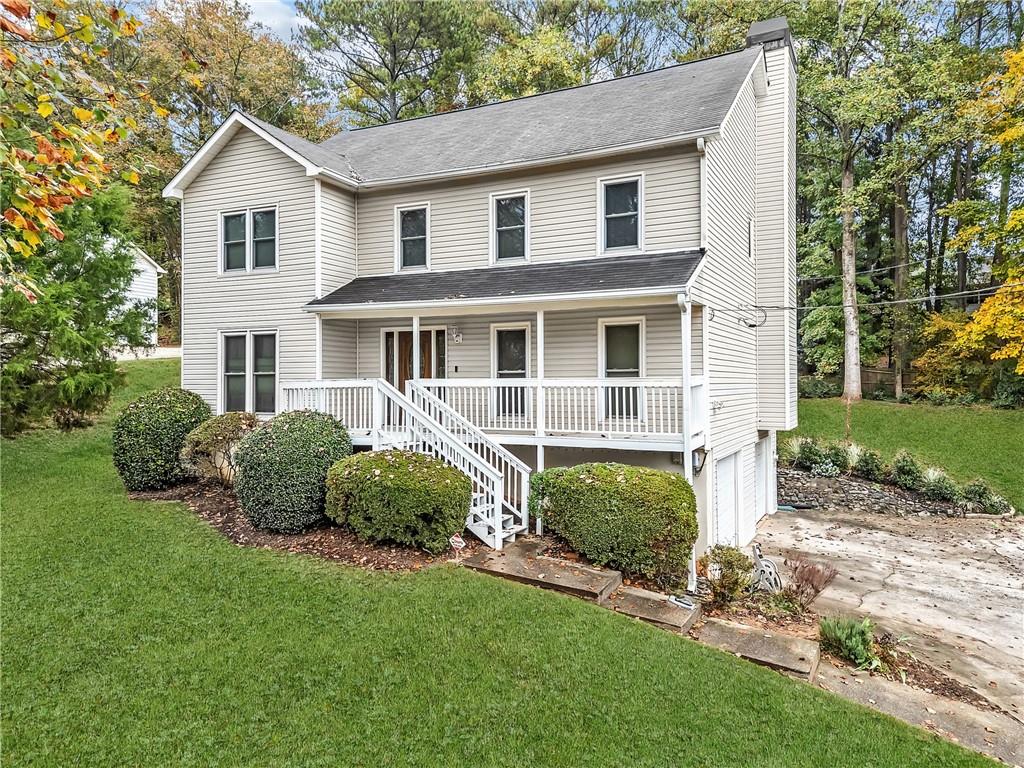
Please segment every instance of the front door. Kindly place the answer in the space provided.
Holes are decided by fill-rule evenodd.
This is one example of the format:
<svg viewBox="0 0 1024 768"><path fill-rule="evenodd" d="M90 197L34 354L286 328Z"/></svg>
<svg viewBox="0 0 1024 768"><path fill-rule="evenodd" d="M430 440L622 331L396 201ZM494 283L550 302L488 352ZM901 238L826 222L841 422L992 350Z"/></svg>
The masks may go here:
<svg viewBox="0 0 1024 768"><path fill-rule="evenodd" d="M420 330L420 370L417 376L413 376L413 338L412 331L386 331L384 335L384 363L385 379L404 394L406 382L412 378L443 378L445 374L445 364L446 338L444 329Z"/></svg>

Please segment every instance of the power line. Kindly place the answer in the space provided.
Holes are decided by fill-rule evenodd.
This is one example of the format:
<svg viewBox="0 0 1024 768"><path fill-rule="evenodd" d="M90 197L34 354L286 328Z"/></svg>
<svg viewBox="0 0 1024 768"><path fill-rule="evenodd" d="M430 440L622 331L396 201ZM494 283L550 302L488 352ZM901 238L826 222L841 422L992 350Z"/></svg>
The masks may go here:
<svg viewBox="0 0 1024 768"><path fill-rule="evenodd" d="M896 264L856 271L855 275L873 274L873 273L891 270L899 267L910 266L927 262L927 258ZM834 275L816 275L799 277L798 280L804 282L815 280L832 279L840 278L842 274Z"/></svg>

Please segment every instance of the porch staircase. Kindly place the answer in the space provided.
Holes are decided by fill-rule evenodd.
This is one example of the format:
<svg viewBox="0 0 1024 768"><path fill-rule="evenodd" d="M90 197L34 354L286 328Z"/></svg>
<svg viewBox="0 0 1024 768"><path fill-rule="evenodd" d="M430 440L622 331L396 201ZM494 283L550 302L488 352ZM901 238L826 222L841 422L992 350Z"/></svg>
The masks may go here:
<svg viewBox="0 0 1024 768"><path fill-rule="evenodd" d="M374 379L373 384L373 413L372 444L375 449L395 448L414 451L435 457L460 470L470 478L474 490L465 527L494 549L500 549L528 529L529 466L489 437L433 394L412 381L406 382L407 394L403 394L384 379Z"/></svg>

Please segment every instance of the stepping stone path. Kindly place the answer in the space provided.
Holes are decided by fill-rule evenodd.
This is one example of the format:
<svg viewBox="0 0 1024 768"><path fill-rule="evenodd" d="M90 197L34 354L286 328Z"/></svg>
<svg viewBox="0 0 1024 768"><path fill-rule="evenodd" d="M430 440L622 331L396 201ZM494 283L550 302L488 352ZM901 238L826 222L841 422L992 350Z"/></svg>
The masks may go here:
<svg viewBox="0 0 1024 768"><path fill-rule="evenodd" d="M820 656L818 643L806 639L775 633L767 630L709 617L697 631L697 637L702 642L758 664L772 668L794 677L813 683L817 670Z"/></svg>
<svg viewBox="0 0 1024 768"><path fill-rule="evenodd" d="M691 610L669 603L667 595L631 587L623 586L621 572L585 565L543 555L544 543L534 539L522 538L499 551L482 550L463 561L464 565L474 570L593 601L619 612L673 631L687 632L701 614L699 606Z"/></svg>

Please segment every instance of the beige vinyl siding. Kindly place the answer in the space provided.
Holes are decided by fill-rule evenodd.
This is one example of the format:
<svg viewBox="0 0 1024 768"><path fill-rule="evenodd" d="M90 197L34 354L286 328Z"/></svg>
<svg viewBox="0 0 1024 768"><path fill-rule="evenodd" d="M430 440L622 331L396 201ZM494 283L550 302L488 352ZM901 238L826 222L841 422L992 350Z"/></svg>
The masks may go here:
<svg viewBox="0 0 1024 768"><path fill-rule="evenodd" d="M627 309L594 309L545 313L545 377L550 378L593 378L599 376L598 364L599 320L642 316L646 318L645 372L648 377L681 377L680 315L676 305ZM535 313L421 318L421 327L444 326L448 329L447 354L447 375L451 378L488 378L492 376L491 324L529 323L531 340L530 375L537 376L537 334ZM358 376L363 377L381 377L381 332L383 328L409 330L412 323L402 320L358 320L359 354ZM461 344L454 344L450 338L456 327L463 338ZM324 361L337 354L324 348ZM330 340L325 332L324 343L339 343L336 337Z"/></svg>
<svg viewBox="0 0 1024 768"><path fill-rule="evenodd" d="M678 147L669 151L649 152L586 164L565 165L527 173L505 174L412 187L399 191L360 192L358 217L360 277L393 272L395 259L394 228L394 206L430 202L430 258L432 270L483 267L489 265L490 194L530 189L530 259L535 262L585 258L597 255L598 180L605 177L637 173L644 173L645 249L651 252L700 247L698 155L692 147Z"/></svg>
<svg viewBox="0 0 1024 768"><path fill-rule="evenodd" d="M356 275L356 200L354 194L348 190L342 189L322 181L320 194L321 204L321 287L320 295L325 295L354 279Z"/></svg>
<svg viewBox="0 0 1024 768"><path fill-rule="evenodd" d="M748 79L740 91L719 139L708 140L706 147L707 256L694 294L700 303L715 308L730 308L754 302L754 266L748 255L748 221L755 211L756 131L755 96L752 80ZM710 420L712 447L720 458L756 441L757 417L757 377L755 331L740 323L736 311L717 311L708 328L708 353L705 359L709 373L711 407Z"/></svg>
<svg viewBox="0 0 1024 768"><path fill-rule="evenodd" d="M703 308L699 305L693 305L691 311L691 374L694 376L701 376L704 372L703 324L705 319Z"/></svg>
<svg viewBox="0 0 1024 768"><path fill-rule="evenodd" d="M199 394L217 410L219 331L278 330L279 379L315 377L316 319L301 309L314 295L314 184L301 166L243 127L188 187L182 200L184 234L182 276L183 290L182 325L182 386ZM218 228L221 211L277 204L278 208L278 272L219 275Z"/></svg>
<svg viewBox="0 0 1024 768"><path fill-rule="evenodd" d="M326 379L346 379L357 378L357 322L353 320L321 320L322 366L322 377Z"/></svg>
<svg viewBox="0 0 1024 768"><path fill-rule="evenodd" d="M756 230L757 304L774 306L794 306L796 302L795 189L795 78L788 49L769 50L766 54L769 82L767 95L758 104L757 223ZM765 324L757 330L758 356L758 407L759 426L763 429L790 429L796 426L796 312L769 312Z"/></svg>

